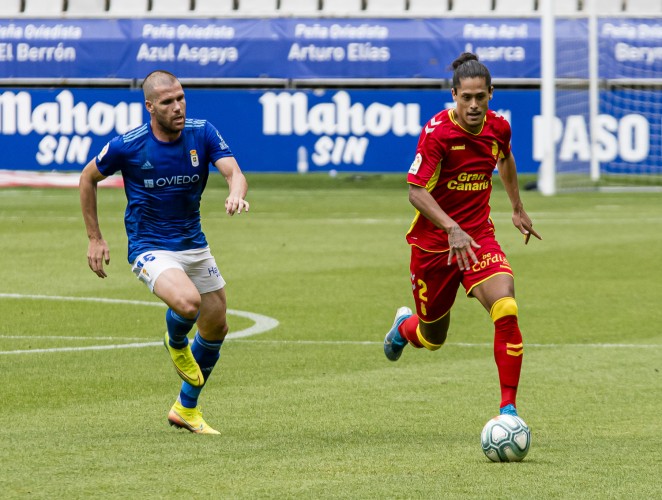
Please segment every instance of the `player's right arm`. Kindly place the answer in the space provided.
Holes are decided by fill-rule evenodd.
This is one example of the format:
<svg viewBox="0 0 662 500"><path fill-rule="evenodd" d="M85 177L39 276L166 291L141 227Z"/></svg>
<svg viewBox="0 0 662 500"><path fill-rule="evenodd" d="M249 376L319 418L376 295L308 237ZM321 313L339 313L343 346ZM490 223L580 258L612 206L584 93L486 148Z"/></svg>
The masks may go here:
<svg viewBox="0 0 662 500"><path fill-rule="evenodd" d="M478 262L477 258L473 249L480 247L459 225L451 216L446 213L428 190L427 186L446 154L446 145L444 140L443 129L444 123L448 121L446 112L441 112L431 119L422 130L420 135L415 158L410 167L407 178L409 185L409 201L420 214L448 234L449 253L447 262L450 266L455 256L460 270L470 269L470 260L474 263Z"/></svg>
<svg viewBox="0 0 662 500"><path fill-rule="evenodd" d="M98 277L103 278L107 277L102 263L109 264L110 258L108 246L102 235L99 225L97 207L97 186L100 181L106 178L99 170L96 163L96 158L93 158L82 171L79 182L80 201L84 221L89 241L87 254L88 264L90 268Z"/></svg>
<svg viewBox="0 0 662 500"><path fill-rule="evenodd" d="M435 225L447 233L449 246L448 265L451 265L453 257L455 256L460 270L470 269L470 260L474 263L479 262L473 249L480 247L440 206L426 188L413 184L409 184L409 201L421 214Z"/></svg>

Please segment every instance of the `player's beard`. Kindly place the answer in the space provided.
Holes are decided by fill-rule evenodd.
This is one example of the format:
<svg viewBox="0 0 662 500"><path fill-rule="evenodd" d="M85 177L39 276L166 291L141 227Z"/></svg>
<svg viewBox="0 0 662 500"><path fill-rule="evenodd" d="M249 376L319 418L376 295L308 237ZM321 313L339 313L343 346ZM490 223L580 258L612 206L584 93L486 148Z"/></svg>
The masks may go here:
<svg viewBox="0 0 662 500"><path fill-rule="evenodd" d="M185 115L181 114L182 115L177 115L168 120L162 119L157 120L160 128L164 132L169 135L177 135L184 129L185 125ZM182 120L178 120L179 117Z"/></svg>
<svg viewBox="0 0 662 500"><path fill-rule="evenodd" d="M473 132L481 129L485 116L485 112L482 110L477 111L463 110L461 118L464 123L466 128Z"/></svg>

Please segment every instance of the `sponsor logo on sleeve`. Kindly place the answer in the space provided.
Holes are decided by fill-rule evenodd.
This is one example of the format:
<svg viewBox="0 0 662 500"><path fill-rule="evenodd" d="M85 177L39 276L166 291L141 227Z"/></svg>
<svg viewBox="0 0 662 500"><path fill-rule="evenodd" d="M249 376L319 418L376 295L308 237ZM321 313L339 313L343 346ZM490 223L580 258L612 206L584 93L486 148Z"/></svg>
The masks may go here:
<svg viewBox="0 0 662 500"><path fill-rule="evenodd" d="M108 151L109 147L109 143L106 143L106 144L102 149L100 153L98 154L97 158L97 162L100 162L106 154Z"/></svg>
<svg viewBox="0 0 662 500"><path fill-rule="evenodd" d="M417 153L414 160L411 165L409 170L409 174L413 174L414 175L418 173L419 168L422 163L422 155L419 153Z"/></svg>
<svg viewBox="0 0 662 500"><path fill-rule="evenodd" d="M228 145L227 144L222 137L218 131L217 130L217 135L220 140L219 142L219 146L221 150L225 150L228 149Z"/></svg>

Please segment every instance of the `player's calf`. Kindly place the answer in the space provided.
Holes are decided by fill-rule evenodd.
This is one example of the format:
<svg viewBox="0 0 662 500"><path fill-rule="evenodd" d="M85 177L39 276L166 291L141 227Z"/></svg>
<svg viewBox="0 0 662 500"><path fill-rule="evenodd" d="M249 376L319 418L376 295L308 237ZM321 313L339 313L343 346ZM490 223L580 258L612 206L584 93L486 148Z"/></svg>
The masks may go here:
<svg viewBox="0 0 662 500"><path fill-rule="evenodd" d="M523 354L523 341L521 332L518 325L518 308L514 297L503 297L495 302L491 308L490 313L495 326L494 349L494 357L497 365L501 390L501 401L500 408L506 408L510 406L514 409L516 405L516 396L520 377Z"/></svg>

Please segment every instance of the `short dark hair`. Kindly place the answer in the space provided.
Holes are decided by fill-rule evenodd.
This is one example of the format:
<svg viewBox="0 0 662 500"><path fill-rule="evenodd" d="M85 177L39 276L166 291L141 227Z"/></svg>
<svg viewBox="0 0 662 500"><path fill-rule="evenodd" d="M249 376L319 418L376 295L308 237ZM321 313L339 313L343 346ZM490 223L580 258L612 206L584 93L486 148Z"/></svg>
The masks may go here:
<svg viewBox="0 0 662 500"><path fill-rule="evenodd" d="M173 74L164 70L155 70L147 75L144 80L142 86L143 92L146 100L152 100L155 87L161 84L170 84L178 81L177 77Z"/></svg>
<svg viewBox="0 0 662 500"><path fill-rule="evenodd" d="M451 64L454 71L452 85L455 90L462 79L469 78L484 78L488 88L492 87L491 75L487 67L478 60L478 56L472 53L464 52Z"/></svg>

